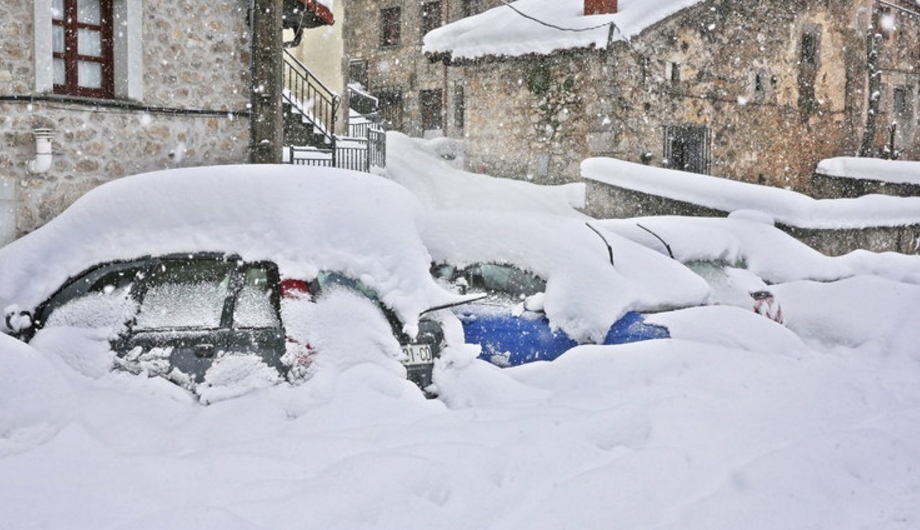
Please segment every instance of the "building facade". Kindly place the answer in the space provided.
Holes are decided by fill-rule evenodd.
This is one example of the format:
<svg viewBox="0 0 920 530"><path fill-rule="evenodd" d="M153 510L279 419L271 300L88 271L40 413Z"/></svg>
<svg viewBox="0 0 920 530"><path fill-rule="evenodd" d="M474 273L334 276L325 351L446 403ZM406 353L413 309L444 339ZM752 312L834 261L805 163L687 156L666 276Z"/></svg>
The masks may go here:
<svg viewBox="0 0 920 530"><path fill-rule="evenodd" d="M500 4L500 0L435 0L417 1L395 0L349 0L344 3L343 23L344 41L344 72L348 83L358 84L379 100L382 123L387 129L400 131L416 137L448 136L462 138L465 131L465 101L464 72L428 60L422 52L422 39L426 33L447 23L477 14Z"/></svg>
<svg viewBox="0 0 920 530"><path fill-rule="evenodd" d="M249 2L242 0L213 0L206 3L188 0L6 0L0 7L0 106L0 244L46 223L91 187L122 176L164 168L244 162L248 161L250 81L250 29L247 23Z"/></svg>
<svg viewBox="0 0 920 530"><path fill-rule="evenodd" d="M818 160L839 156L898 156L904 159L920 159L916 118L920 65L920 9L912 2L805 0L705 0L657 21L627 41L611 38L606 46L583 47L509 57L497 55L471 58L440 52L433 58L450 61L462 73L467 169L550 184L579 180L581 160L603 156L809 192L812 175ZM509 25L520 17L508 9Z"/></svg>

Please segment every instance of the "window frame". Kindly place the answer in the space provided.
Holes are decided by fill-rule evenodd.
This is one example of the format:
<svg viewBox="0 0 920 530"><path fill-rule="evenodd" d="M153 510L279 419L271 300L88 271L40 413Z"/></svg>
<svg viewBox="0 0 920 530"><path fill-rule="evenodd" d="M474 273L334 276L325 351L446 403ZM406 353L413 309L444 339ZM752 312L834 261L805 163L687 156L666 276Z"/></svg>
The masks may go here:
<svg viewBox="0 0 920 530"><path fill-rule="evenodd" d="M422 40L427 33L443 25L443 4L442 0L433 0L422 3L420 13L420 37Z"/></svg>
<svg viewBox="0 0 920 530"><path fill-rule="evenodd" d="M420 121L423 131L444 131L444 113L443 90L439 88L438 89L422 90L419 91L419 107Z"/></svg>
<svg viewBox="0 0 920 530"><path fill-rule="evenodd" d="M113 82L114 98L138 101L143 101L145 88L144 78L143 25L144 0L110 0L112 4L113 26L118 28L113 37ZM52 43L52 0L33 0L33 10L34 30L33 34L34 92L40 94L54 94ZM65 98L67 94L58 94Z"/></svg>
<svg viewBox="0 0 920 530"><path fill-rule="evenodd" d="M81 0L61 0L65 9L60 18L56 18L52 12L52 35L57 27L63 29L63 51L52 51L52 60L64 60L64 84L53 83L53 92L59 94L108 99L114 98L114 12L112 0L97 0L99 7L99 23L80 21L78 14ZM100 87L92 87L81 84L79 77L79 63L99 64L100 70ZM95 56L80 53L80 30L99 34L100 56Z"/></svg>
<svg viewBox="0 0 920 530"><path fill-rule="evenodd" d="M399 46L401 42L401 32L402 8L398 6L385 8L380 9L380 47L392 47Z"/></svg>

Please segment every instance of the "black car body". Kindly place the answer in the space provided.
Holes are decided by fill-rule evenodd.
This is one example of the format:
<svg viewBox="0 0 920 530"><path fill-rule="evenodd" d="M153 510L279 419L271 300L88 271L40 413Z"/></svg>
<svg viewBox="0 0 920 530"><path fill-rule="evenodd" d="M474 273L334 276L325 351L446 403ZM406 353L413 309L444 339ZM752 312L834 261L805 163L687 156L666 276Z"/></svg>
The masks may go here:
<svg viewBox="0 0 920 530"><path fill-rule="evenodd" d="M282 309L282 298L307 295L313 300L334 285L361 293L376 303L390 324L403 350L407 377L423 389L431 384L432 366L442 347L443 333L439 322L424 318L419 320L419 331L414 338L405 333L395 313L380 302L374 293L360 283L335 272L323 272L310 281L281 278L277 265L269 261L247 262L233 254L198 253L194 254L175 254L100 264L74 277L36 309L30 325L18 331L20 337L29 341L40 328L59 326L94 327L107 326L115 331L109 342L116 355L116 365L131 372L162 376L187 388L200 384L216 361L230 355L253 355L285 377L309 364L314 354L309 343L296 341L286 332Z"/></svg>

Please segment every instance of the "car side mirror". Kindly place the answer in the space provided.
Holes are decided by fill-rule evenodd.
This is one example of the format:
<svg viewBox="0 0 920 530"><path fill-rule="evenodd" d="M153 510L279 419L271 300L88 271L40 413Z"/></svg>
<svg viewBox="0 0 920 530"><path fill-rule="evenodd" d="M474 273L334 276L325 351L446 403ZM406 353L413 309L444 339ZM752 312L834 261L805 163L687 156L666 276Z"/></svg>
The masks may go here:
<svg viewBox="0 0 920 530"><path fill-rule="evenodd" d="M541 313L545 311L545 307L544 302L545 293L540 292L530 296L526 297L523 303L524 308L528 311L537 312Z"/></svg>
<svg viewBox="0 0 920 530"><path fill-rule="evenodd" d="M526 312L541 313L545 313L544 298L545 294L541 292L527 297L512 310L512 314L515 316L521 316Z"/></svg>
<svg viewBox="0 0 920 530"><path fill-rule="evenodd" d="M5 325L13 334L19 334L32 328L34 322L32 314L29 311L21 310L14 306L15 307L8 308L5 315Z"/></svg>

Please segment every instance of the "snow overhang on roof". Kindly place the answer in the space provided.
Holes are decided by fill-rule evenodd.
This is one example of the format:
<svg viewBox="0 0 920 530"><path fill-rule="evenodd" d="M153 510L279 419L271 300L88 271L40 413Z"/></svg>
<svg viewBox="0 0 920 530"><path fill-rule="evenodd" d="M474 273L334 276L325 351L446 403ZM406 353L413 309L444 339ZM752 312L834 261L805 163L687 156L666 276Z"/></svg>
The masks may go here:
<svg viewBox="0 0 920 530"><path fill-rule="evenodd" d="M618 12L614 14L584 16L584 0L519 0L435 29L425 36L423 51L434 59L458 62L490 57L517 57L535 54L546 55L563 50L594 47L605 48L611 40L630 39L651 26L687 8L700 4L703 0L619 0Z"/></svg>

